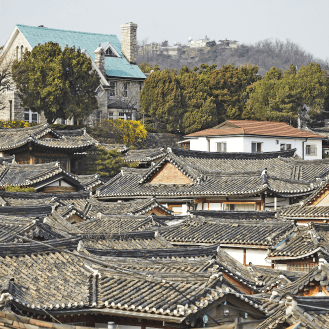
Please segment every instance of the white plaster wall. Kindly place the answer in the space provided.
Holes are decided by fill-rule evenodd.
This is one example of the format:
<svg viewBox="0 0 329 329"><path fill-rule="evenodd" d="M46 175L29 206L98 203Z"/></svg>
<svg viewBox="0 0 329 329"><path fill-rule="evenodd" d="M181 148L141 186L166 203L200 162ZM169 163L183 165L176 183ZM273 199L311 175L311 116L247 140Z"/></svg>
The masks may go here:
<svg viewBox="0 0 329 329"><path fill-rule="evenodd" d="M203 203L198 203L196 209L197 210L202 210L203 208Z"/></svg>
<svg viewBox="0 0 329 329"><path fill-rule="evenodd" d="M209 203L209 210L221 210L222 208L222 203ZM205 205L206 206L208 206L207 202Z"/></svg>
<svg viewBox="0 0 329 329"><path fill-rule="evenodd" d="M271 264L266 262L267 250L259 249L246 249L246 264L249 264L250 262L254 265L257 265L268 266Z"/></svg>
<svg viewBox="0 0 329 329"><path fill-rule="evenodd" d="M186 215L187 214L188 206L186 204L182 204L182 215Z"/></svg>
<svg viewBox="0 0 329 329"><path fill-rule="evenodd" d="M229 255L238 261L242 264L243 264L244 254L244 249L236 248L232 248L222 247L221 249L228 253Z"/></svg>
<svg viewBox="0 0 329 329"><path fill-rule="evenodd" d="M287 270L287 264L274 264L274 269L279 270Z"/></svg>
<svg viewBox="0 0 329 329"><path fill-rule="evenodd" d="M217 152L217 143L222 142L226 142L227 146L227 152L244 152L243 147L243 137L226 137L225 136L221 137L209 138L210 142L210 151L213 152Z"/></svg>
<svg viewBox="0 0 329 329"><path fill-rule="evenodd" d="M304 143L304 159L309 160L322 159L322 139L316 140L310 139L306 141L306 139L271 137L244 137L225 136L221 137L209 137L210 145L210 152L217 152L217 142L227 142L227 152L244 152L251 153L252 142L258 142L262 143L262 152L267 152L280 151L280 144L291 144L291 148L297 148L296 152L301 158L303 155L303 141ZM193 150L208 151L208 142L206 137L198 137L200 138L190 139L190 149ZM316 145L317 149L317 156L307 156L305 150L305 145Z"/></svg>
<svg viewBox="0 0 329 329"><path fill-rule="evenodd" d="M207 146L207 141L205 137L199 137L201 138L191 139L190 142L190 150L208 151Z"/></svg>

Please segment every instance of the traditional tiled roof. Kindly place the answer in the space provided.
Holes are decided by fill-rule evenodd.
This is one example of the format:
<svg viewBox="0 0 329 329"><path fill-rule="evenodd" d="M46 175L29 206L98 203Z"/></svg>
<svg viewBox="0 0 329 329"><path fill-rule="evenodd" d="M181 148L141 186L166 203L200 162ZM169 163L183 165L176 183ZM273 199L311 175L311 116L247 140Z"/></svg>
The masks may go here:
<svg viewBox="0 0 329 329"><path fill-rule="evenodd" d="M275 296L279 295L280 296L288 293L292 295L296 295L300 292L302 292L305 287L311 282L317 282L327 290L325 291L329 291L329 269L328 265L323 264L320 266L316 266L303 276L296 280L288 284L282 286L278 286L273 292Z"/></svg>
<svg viewBox="0 0 329 329"><path fill-rule="evenodd" d="M42 238L45 240L52 240L66 237L62 234L59 234L51 229L47 224L41 223L37 220L25 219L17 219L10 217L5 218L0 218L0 243L6 243L10 242L17 243L22 243L27 242L16 235L25 237L32 240L34 238Z"/></svg>
<svg viewBox="0 0 329 329"><path fill-rule="evenodd" d="M314 254L319 252L324 254L329 255L329 226L326 224L310 223L305 227L298 226L290 237L288 237L275 246L273 246L273 250L269 253L268 258L271 259L298 259L313 255Z"/></svg>
<svg viewBox="0 0 329 329"><path fill-rule="evenodd" d="M310 138L323 139L323 137L319 135L313 133L302 131L291 126L283 122L260 121L242 120L228 120L223 123L215 127L207 129L186 135L185 137L213 136L230 135L245 135L243 136L253 135L282 137L303 138Z"/></svg>
<svg viewBox="0 0 329 329"><path fill-rule="evenodd" d="M143 232L133 232L123 233L105 234L101 234L93 235L88 233L84 234L79 234L83 239L83 247L90 251L92 250L96 253L97 249L106 250L106 253L111 253L111 249L126 250L146 249L173 248L173 247L166 239L161 236L157 232L151 231L145 231Z"/></svg>
<svg viewBox="0 0 329 329"><path fill-rule="evenodd" d="M93 188L104 184L104 181L101 179L100 178L99 174L92 174L90 175L75 175L78 180L85 190L92 190Z"/></svg>
<svg viewBox="0 0 329 329"><path fill-rule="evenodd" d="M105 148L107 151L111 151L116 150L118 152L124 152L128 150L129 148L124 144L106 144L102 143L101 146Z"/></svg>
<svg viewBox="0 0 329 329"><path fill-rule="evenodd" d="M95 60L95 56L94 51L98 48L100 44L106 43L106 44L110 43L114 48L120 57L105 57L106 75L115 77L136 78L145 79L145 75L139 68L137 65L131 65L122 54L121 49L121 44L116 35L91 33L74 31L63 30L29 26L17 24L17 26L24 36L32 48L33 48L39 44L44 44L50 41L57 43L64 49L66 45L71 47L74 46L78 49L86 50L92 59Z"/></svg>
<svg viewBox="0 0 329 329"><path fill-rule="evenodd" d="M58 162L50 162L52 163L38 164L4 164L1 169L0 178L0 187L3 187L7 185L18 186L32 186L37 189L42 187L55 178L64 178L67 180L79 189L83 189L83 186L76 175L72 174L61 167Z"/></svg>
<svg viewBox="0 0 329 329"><path fill-rule="evenodd" d="M306 161L293 158L293 152L288 151L282 152L271 152L267 154L240 154L240 156L228 153L223 154L212 152L193 151L178 149L169 149L167 154L156 164L147 169L122 168L121 172L102 187L97 190L96 195L100 198L116 198L158 196L175 196L185 197L217 195L228 196L251 196L267 191L283 197L308 195L321 184L321 178L326 176L329 171L329 160ZM191 181L191 183L179 184L150 184L149 181L167 162L174 166ZM262 177L265 168L267 168L266 178Z"/></svg>
<svg viewBox="0 0 329 329"><path fill-rule="evenodd" d="M101 216L75 225L78 229L85 233L94 234L104 234L119 233L139 231L149 230L159 228L165 225L151 215L147 216L126 215L124 216L105 216Z"/></svg>
<svg viewBox="0 0 329 329"><path fill-rule="evenodd" d="M42 148L61 149L61 152L69 151L68 152L80 151L99 143L89 135L86 132L85 128L71 131L55 130L52 129L46 124L25 128L0 128L0 142L1 140L0 150L4 151L16 149L30 143Z"/></svg>
<svg viewBox="0 0 329 329"><path fill-rule="evenodd" d="M86 216L92 217L96 217L97 213L119 215L125 214L136 215L142 215L152 211L153 209L157 208L161 210L165 214L171 215L174 213L164 206L163 206L154 198L147 198L149 199L144 199L125 202L102 202L95 199L89 199L88 204L84 212Z"/></svg>
<svg viewBox="0 0 329 329"><path fill-rule="evenodd" d="M52 209L53 204L45 204L41 203L39 204L37 203L33 205L26 205L20 204L22 205L8 206L4 206L0 207L0 216L15 216L28 217L32 218L41 217L46 215L52 213L53 207Z"/></svg>
<svg viewBox="0 0 329 329"><path fill-rule="evenodd" d="M245 266L238 262L215 244L207 247L173 248L161 248L150 250L111 250L109 254L101 250L89 250L96 259L101 261L120 264L121 267L128 268L135 271L166 272L168 268L173 267L177 272L182 271L186 272L207 271L211 268L214 270L222 272L229 277L239 282L254 291L258 293L265 283L257 278L258 274L257 271L251 271ZM233 287L237 293L239 288ZM179 265L175 262L179 261ZM184 268L183 264L187 266Z"/></svg>
<svg viewBox="0 0 329 329"><path fill-rule="evenodd" d="M228 211L220 210L222 211L214 210L189 210L191 217L200 217L213 220L218 219L231 219L248 220L252 221L265 220L277 220L276 213L277 215L277 211Z"/></svg>
<svg viewBox="0 0 329 329"><path fill-rule="evenodd" d="M329 305L329 296L322 297L318 296L302 297L295 297L288 296L285 300L275 301L271 301L264 305L268 318L256 327L256 329L266 329L270 328L272 329L279 328L296 329L298 328L315 329L329 328L329 313L327 312Z"/></svg>
<svg viewBox="0 0 329 329"><path fill-rule="evenodd" d="M53 323L48 321L42 320L37 319L26 316L18 315L13 312L5 311L0 311L0 320L3 328L8 328L15 329L18 325L20 329L21 328L38 329L46 328L57 329L81 329L81 326L75 326L71 324L65 324ZM84 326L85 329L91 329L95 327L90 327Z"/></svg>
<svg viewBox="0 0 329 329"><path fill-rule="evenodd" d="M257 245L269 247L280 241L292 232L295 227L293 223L289 222L257 221L256 223L252 221L226 220L213 222L190 219L177 226L167 227L160 229L160 234L172 243L183 244L217 244L224 245L228 244L241 245Z"/></svg>
<svg viewBox="0 0 329 329"><path fill-rule="evenodd" d="M269 267L265 267L249 265L249 270L254 273L257 277L257 279L264 282L264 286L261 287L260 290L263 294L273 290L274 288L282 286L286 286L302 277L306 272L300 272L274 269Z"/></svg>
<svg viewBox="0 0 329 329"><path fill-rule="evenodd" d="M130 162L145 163L149 163L162 157L165 156L166 152L164 148L149 148L147 149L129 150L128 152L123 155L123 158L124 162Z"/></svg>
<svg viewBox="0 0 329 329"><path fill-rule="evenodd" d="M71 251L76 250L78 246L78 244L81 239L80 237L73 237L68 238L44 241L42 245L34 242L28 243L0 243L0 257L25 255L32 255L35 253L40 253L45 254L48 252L54 252L54 250L58 250L63 249Z"/></svg>
<svg viewBox="0 0 329 329"><path fill-rule="evenodd" d="M281 217L291 219L307 219L311 220L322 219L328 219L329 217L329 207L327 206L302 206L298 204L297 205L293 205L285 207L282 208L278 214Z"/></svg>

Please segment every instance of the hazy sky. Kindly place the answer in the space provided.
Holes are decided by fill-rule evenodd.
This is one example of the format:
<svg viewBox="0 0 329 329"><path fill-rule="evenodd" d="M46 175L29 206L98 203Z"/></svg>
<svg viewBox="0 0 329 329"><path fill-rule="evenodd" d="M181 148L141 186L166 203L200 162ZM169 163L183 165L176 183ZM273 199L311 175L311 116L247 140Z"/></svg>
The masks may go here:
<svg viewBox="0 0 329 329"><path fill-rule="evenodd" d="M90 32L116 34L121 40L120 24L130 22L138 23L138 41L147 38L151 41L158 41L169 40L170 44L176 41L186 42L189 36L195 39L202 38L206 35L211 39L230 39L237 40L241 43L253 43L266 38L278 38L282 40L288 39L299 44L306 50L323 59L329 58L329 0L183 0L90 0L0 0L0 46L5 43L16 24L23 24L35 26L42 25L52 28Z"/></svg>

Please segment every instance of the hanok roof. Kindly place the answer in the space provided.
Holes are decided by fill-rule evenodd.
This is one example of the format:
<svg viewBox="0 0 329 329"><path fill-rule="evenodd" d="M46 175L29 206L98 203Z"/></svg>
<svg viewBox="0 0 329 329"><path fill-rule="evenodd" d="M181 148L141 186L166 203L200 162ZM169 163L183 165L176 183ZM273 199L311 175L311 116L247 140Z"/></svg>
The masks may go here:
<svg viewBox="0 0 329 329"><path fill-rule="evenodd" d="M274 260L279 259L300 259L314 254L319 252L324 254L329 255L329 226L326 224L310 223L305 227L301 226L297 226L295 230L291 236L286 238L277 245L272 247L274 248L269 254L267 258Z"/></svg>
<svg viewBox="0 0 329 329"><path fill-rule="evenodd" d="M124 154L123 157L124 162L135 162L140 164L143 163L149 163L162 157L166 154L166 152L164 148L150 148L146 149L130 150Z"/></svg>
<svg viewBox="0 0 329 329"><path fill-rule="evenodd" d="M105 62L106 74L109 76L115 77L136 78L145 79L145 76L137 65L131 65L124 56L121 51L121 44L116 35L91 33L74 31L63 30L47 28L22 25L18 24L17 27L21 32L29 44L33 48L39 44L44 44L51 41L59 44L62 49L67 45L71 47L73 46L77 49L79 48L87 51L90 57L95 61L95 56L94 51L98 48L100 44L110 43L120 57L105 57Z"/></svg>
<svg viewBox="0 0 329 329"><path fill-rule="evenodd" d="M97 250L104 250L106 254L110 254L114 249L121 250L131 250L136 251L136 249L152 249L173 248L173 246L164 238L160 236L157 232L151 231L146 231L142 232L134 232L110 234L100 234L94 235L87 233L78 235L83 237L83 247L89 251L93 253L97 253Z"/></svg>
<svg viewBox="0 0 329 329"><path fill-rule="evenodd" d="M164 226L164 224L157 220L151 215L147 216L135 216L131 215L119 216L102 216L89 220L79 224L75 225L80 230L85 233L94 234L102 234L121 233L138 231L151 230Z"/></svg>
<svg viewBox="0 0 329 329"><path fill-rule="evenodd" d="M25 128L0 128L0 151L6 151L16 149L30 143L39 147L42 148L61 150L61 152L71 152L80 151L99 143L89 135L87 134L85 129L71 130L72 131L55 130L51 129L47 123L46 124Z"/></svg>
<svg viewBox="0 0 329 329"><path fill-rule="evenodd" d="M0 170L0 186L4 187L8 184L14 186L32 186L37 189L42 187L56 180L60 179L64 179L75 186L79 189L83 189L83 186L76 175L72 174L61 167L58 162L51 162L53 163L37 164L4 164Z"/></svg>
<svg viewBox="0 0 329 329"><path fill-rule="evenodd" d="M307 161L293 158L294 151L276 152L270 152L266 154L237 154L193 151L178 149L168 149L167 154L155 165L147 169L123 168L121 172L102 187L97 190L96 195L100 198L117 198L158 196L187 197L212 195L235 196L246 196L255 195L267 191L280 196L289 196L308 195L321 184L321 179L329 173L329 160ZM150 183L153 177L163 170L167 164L177 169L185 178L184 183L175 182L167 183ZM261 178L262 171L267 168L266 182Z"/></svg>
<svg viewBox="0 0 329 329"><path fill-rule="evenodd" d="M291 126L283 122L260 121L242 120L228 120L223 123L219 125L212 128L207 129L186 135L185 137L191 137L232 135L255 136L255 135L262 136L285 137L298 138L302 138L325 139L321 136L313 133L302 131Z"/></svg>
<svg viewBox="0 0 329 329"><path fill-rule="evenodd" d="M253 221L266 220L278 220L277 216L276 218L277 211L228 211L220 210L222 211L214 210L189 210L191 217L202 218L209 220L224 219L247 220Z"/></svg>
<svg viewBox="0 0 329 329"><path fill-rule="evenodd" d="M291 234L295 227L293 223L289 222L257 221L256 223L252 221L226 220L213 222L209 221L194 220L190 219L179 225L161 228L159 231L163 237L172 243L177 244L203 244L207 245L209 244L232 245L230 244L248 246L256 245L269 247Z"/></svg>
<svg viewBox="0 0 329 329"><path fill-rule="evenodd" d="M256 329L266 329L270 328L273 329L277 328L296 329L298 328L315 329L329 328L329 315L321 308L327 309L329 305L329 299L322 297L294 297L293 301L288 303L283 301L279 302L271 302L269 308L270 310L266 312L269 317L256 327ZM309 311L307 305L314 305L313 311Z"/></svg>
<svg viewBox="0 0 329 329"><path fill-rule="evenodd" d="M196 312L224 295L223 291L237 292L231 289L226 289L221 274L207 261L200 266L200 261L194 274L186 270L190 265L178 260L171 260L171 266L168 262L166 270L156 271L131 271L127 266L123 267L117 262L112 263L104 258L91 257L86 254L74 252L68 253L66 248L58 251L46 249L47 243L38 244L34 243L26 246L34 252L25 254L12 250L4 257L0 250L0 273L1 293L9 293L3 296L8 304L14 302L16 307L38 314L48 313L52 315L76 313L97 313L111 315L140 316L180 323L190 314ZM256 300L244 297L243 300L254 304ZM60 248L59 242L51 244L55 248Z"/></svg>
<svg viewBox="0 0 329 329"><path fill-rule="evenodd" d="M273 294L274 293L276 297L277 295L281 296L288 293L294 295L306 295L310 293L307 291L303 293L304 288L311 283L317 283L324 288L327 294L329 293L329 269L328 265L323 264L320 266L316 266L303 276L296 280L288 284L282 286L278 286L277 288L273 290Z"/></svg>
<svg viewBox="0 0 329 329"><path fill-rule="evenodd" d="M32 318L27 316L18 315L13 312L1 311L0 314L1 323L3 323L3 328L8 328L15 329L17 325L21 328L27 327L27 325L29 329L39 329L43 328L60 329L78 329L82 327L78 326L73 326L69 323L68 325L64 324L53 323L48 321L37 319ZM84 326L85 329L91 329L95 327L90 327Z"/></svg>
<svg viewBox="0 0 329 329"><path fill-rule="evenodd" d="M114 215L130 214L131 215L142 215L148 213L152 211L156 208L160 210L164 214L173 215L173 212L167 208L163 206L154 198L150 198L148 199L144 199L125 202L104 202L98 201L94 199L89 199L87 207L85 211L85 215L91 217L96 217L98 212L107 215L113 214Z"/></svg>

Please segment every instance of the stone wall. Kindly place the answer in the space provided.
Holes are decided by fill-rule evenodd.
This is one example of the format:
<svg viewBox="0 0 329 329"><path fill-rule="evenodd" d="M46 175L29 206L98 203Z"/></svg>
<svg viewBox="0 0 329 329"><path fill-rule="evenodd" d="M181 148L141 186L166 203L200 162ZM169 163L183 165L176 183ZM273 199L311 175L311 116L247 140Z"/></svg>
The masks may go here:
<svg viewBox="0 0 329 329"><path fill-rule="evenodd" d="M24 120L24 107L21 106L21 101L19 97L13 81L10 81L10 90L0 96L3 97L5 105L5 109L0 112L0 120L6 121L13 120ZM29 44L19 30L17 30L9 47L5 54L1 59L0 64L0 69L5 66L12 63L12 61L16 59L20 60L23 52L27 50L31 51L32 49ZM39 123L45 123L46 120L43 114L38 116L39 118ZM9 105L11 100L11 106Z"/></svg>
<svg viewBox="0 0 329 329"><path fill-rule="evenodd" d="M130 22L131 23L122 24L121 27L122 40L121 45L122 53L131 64L136 64L137 60L137 24L132 23Z"/></svg>

